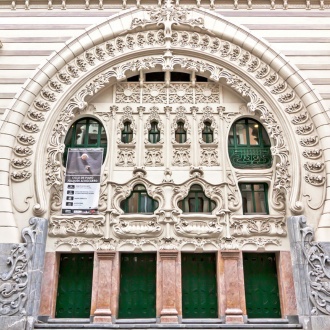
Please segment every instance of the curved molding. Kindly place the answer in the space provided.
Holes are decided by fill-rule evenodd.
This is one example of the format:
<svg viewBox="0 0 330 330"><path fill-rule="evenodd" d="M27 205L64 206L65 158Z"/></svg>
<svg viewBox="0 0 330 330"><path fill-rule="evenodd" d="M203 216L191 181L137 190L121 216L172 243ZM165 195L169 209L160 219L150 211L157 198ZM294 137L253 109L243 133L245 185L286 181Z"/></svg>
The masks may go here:
<svg viewBox="0 0 330 330"><path fill-rule="evenodd" d="M231 23L224 18L203 9L185 9L166 3L170 14L167 19L142 8L125 11L90 29L72 41L51 57L45 65L40 68L15 99L4 121L20 126L16 134L28 135L38 142L28 147L39 162L34 162L34 172L44 173L43 164L46 164L46 176L41 179L34 175L36 196L35 213L42 214L48 209L47 194L44 185L44 179L51 186L60 186L62 181L60 166L58 155L64 151L63 139L73 118L87 107L89 97L94 95L107 85L124 78L127 73L159 67L163 70L172 70L178 65L185 70L206 73L215 81L222 80L248 100L248 108L251 113L259 112L263 123L275 142L272 152L277 162L274 189L277 193L273 202L280 210L287 194L290 203L289 207L293 213L302 213L300 177L302 178L299 159L302 163L302 158L298 153L305 149L306 138L313 137L317 134L319 138L313 147L320 148L319 142L322 138L325 143L330 143L330 138L319 128L329 121L319 97L308 82L303 79L297 69L282 56L248 31ZM42 155L47 143L47 160ZM151 31L156 23L162 29ZM330 161L328 154L323 154L321 158ZM287 143L292 154L290 162ZM22 115L21 120L14 114L18 112ZM266 103L275 111L271 113ZM305 169L307 175L310 169L307 165ZM305 185L311 184L311 180L306 180ZM326 199L330 204L330 196L326 195ZM7 134L5 126L1 133ZM298 138L305 142L297 144ZM140 32L143 25L145 32ZM330 213L323 216L330 218ZM180 30L176 26L181 25Z"/></svg>

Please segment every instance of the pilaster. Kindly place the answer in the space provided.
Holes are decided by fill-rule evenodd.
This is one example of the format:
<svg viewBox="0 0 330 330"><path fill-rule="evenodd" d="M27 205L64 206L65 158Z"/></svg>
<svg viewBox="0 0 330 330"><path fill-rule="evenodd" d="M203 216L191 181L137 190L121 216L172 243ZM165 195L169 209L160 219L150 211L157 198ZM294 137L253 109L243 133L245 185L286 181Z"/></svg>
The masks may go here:
<svg viewBox="0 0 330 330"><path fill-rule="evenodd" d="M180 295L177 288L177 278L181 278L181 276L177 277L177 272L179 271L178 262L178 251L174 250L164 250L159 252L160 262L159 269L159 281L162 285L157 286L158 290L157 295L160 308L160 319L161 323L178 323L178 303L180 300Z"/></svg>
<svg viewBox="0 0 330 330"><path fill-rule="evenodd" d="M116 276L114 269L114 261L116 254L114 251L96 251L96 262L94 267L93 282L93 290L96 289L96 293L93 297L92 306L92 311L95 307L94 316L94 323L112 323L112 316L111 305L112 291L113 277Z"/></svg>
<svg viewBox="0 0 330 330"><path fill-rule="evenodd" d="M229 324L240 324L244 323L243 319L243 315L245 311L244 283L243 277L242 258L242 253L239 251L222 251L221 256L223 264L223 275L225 290L225 299L224 303L225 307L225 322Z"/></svg>

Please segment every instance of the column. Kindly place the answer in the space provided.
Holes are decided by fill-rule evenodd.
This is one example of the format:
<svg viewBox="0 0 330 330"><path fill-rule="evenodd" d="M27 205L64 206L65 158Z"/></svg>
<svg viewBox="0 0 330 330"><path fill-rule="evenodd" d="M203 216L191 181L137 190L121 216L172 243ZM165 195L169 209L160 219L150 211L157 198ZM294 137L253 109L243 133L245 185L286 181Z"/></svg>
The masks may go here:
<svg viewBox="0 0 330 330"><path fill-rule="evenodd" d="M111 304L113 289L113 279L116 275L114 269L114 259L117 254L113 251L97 251L96 254L96 266L94 267L93 282L93 291L92 304L92 312L95 308L94 314L94 323L112 323L112 317Z"/></svg>
<svg viewBox="0 0 330 330"><path fill-rule="evenodd" d="M280 299L281 305L281 309L282 317L284 318L297 315L297 311L295 291L294 285L292 264L291 263L291 256L290 251L280 251L277 260L277 268L279 288Z"/></svg>
<svg viewBox="0 0 330 330"><path fill-rule="evenodd" d="M158 282L157 288L159 287L157 294L157 298L160 309L160 319L161 323L178 323L178 303L180 300L180 294L178 288L180 285L177 280L179 277L181 280L180 270L178 266L178 251L174 250L164 250L159 252L160 264L158 269L159 275Z"/></svg>
<svg viewBox="0 0 330 330"><path fill-rule="evenodd" d="M222 251L221 255L223 263L223 274L225 297L224 305L225 309L225 322L229 324L240 324L244 323L243 318L243 314L246 314L245 309L244 279L243 269L242 264L242 253L239 251Z"/></svg>
<svg viewBox="0 0 330 330"><path fill-rule="evenodd" d="M58 279L59 267L59 255L54 252L46 252L45 255L44 268L44 272L42 282L39 313L39 316L42 317L42 321L47 322L48 318L52 318L55 317L56 298L57 290Z"/></svg>

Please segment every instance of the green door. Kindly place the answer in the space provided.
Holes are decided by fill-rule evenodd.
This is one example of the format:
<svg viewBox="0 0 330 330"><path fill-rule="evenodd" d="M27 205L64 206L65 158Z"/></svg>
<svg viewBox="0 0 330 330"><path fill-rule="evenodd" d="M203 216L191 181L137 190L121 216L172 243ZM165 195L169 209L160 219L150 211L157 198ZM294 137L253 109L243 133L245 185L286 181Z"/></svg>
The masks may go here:
<svg viewBox="0 0 330 330"><path fill-rule="evenodd" d="M56 318L89 318L90 316L91 301L93 266L93 254L61 254L60 263L58 289L56 307Z"/></svg>
<svg viewBox="0 0 330 330"><path fill-rule="evenodd" d="M216 259L214 253L204 253L200 254L188 253L182 253L182 294L183 318L218 318L217 305L217 296L216 273Z"/></svg>
<svg viewBox="0 0 330 330"><path fill-rule="evenodd" d="M154 253L129 254L123 253L121 256L121 272L120 285L119 308L119 318L156 318L156 254Z"/></svg>
<svg viewBox="0 0 330 330"><path fill-rule="evenodd" d="M243 259L245 288L247 312L249 318L280 318L281 314L279 296L278 283L276 267L276 259L274 253L243 253Z"/></svg>

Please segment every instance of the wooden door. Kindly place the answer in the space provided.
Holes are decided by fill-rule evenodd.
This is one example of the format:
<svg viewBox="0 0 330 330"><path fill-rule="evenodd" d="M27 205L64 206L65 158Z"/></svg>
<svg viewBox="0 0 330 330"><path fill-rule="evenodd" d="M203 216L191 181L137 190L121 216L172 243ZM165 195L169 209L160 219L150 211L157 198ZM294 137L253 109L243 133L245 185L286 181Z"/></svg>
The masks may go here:
<svg viewBox="0 0 330 330"><path fill-rule="evenodd" d="M56 309L56 318L89 318L90 316L91 301L93 266L93 254L62 254L60 258L60 263Z"/></svg>
<svg viewBox="0 0 330 330"><path fill-rule="evenodd" d="M276 267L276 259L274 253L244 253L243 256L244 276L247 312L249 318L280 318L281 316L277 274Z"/></svg>
<svg viewBox="0 0 330 330"><path fill-rule="evenodd" d="M121 256L121 269L120 286L119 309L119 318L156 318L156 253L143 253L139 254L135 253L129 254L123 253Z"/></svg>
<svg viewBox="0 0 330 330"><path fill-rule="evenodd" d="M183 317L186 318L218 318L217 305L216 264L215 253L203 253L199 254L193 253L182 253L182 295Z"/></svg>

